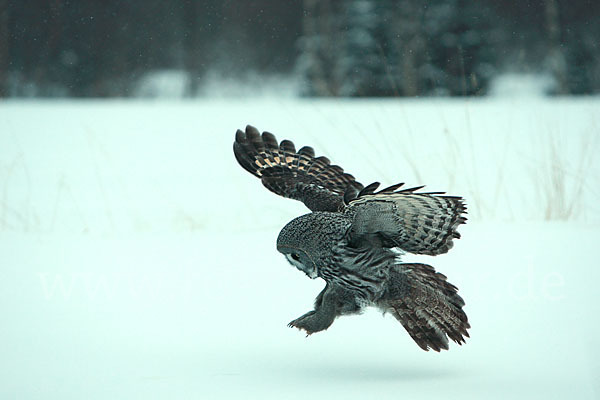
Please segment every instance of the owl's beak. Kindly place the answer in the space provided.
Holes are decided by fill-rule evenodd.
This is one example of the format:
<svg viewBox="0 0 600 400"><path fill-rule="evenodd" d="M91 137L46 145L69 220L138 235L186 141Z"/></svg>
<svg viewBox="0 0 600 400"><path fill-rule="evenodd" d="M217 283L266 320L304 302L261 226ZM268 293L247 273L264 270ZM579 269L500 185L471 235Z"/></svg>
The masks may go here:
<svg viewBox="0 0 600 400"><path fill-rule="evenodd" d="M306 271L306 275L311 279L315 279L319 276L318 275L317 267L316 267L309 272L311 273L307 272Z"/></svg>

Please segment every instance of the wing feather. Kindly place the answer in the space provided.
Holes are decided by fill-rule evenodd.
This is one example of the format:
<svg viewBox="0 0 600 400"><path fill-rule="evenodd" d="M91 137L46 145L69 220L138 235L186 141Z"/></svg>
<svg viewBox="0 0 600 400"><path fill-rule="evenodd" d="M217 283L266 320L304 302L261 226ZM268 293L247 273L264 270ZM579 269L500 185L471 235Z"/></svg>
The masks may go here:
<svg viewBox="0 0 600 400"><path fill-rule="evenodd" d="M374 193L371 184L364 189L354 198L346 193L345 200L348 204L346 212L353 216L353 223L350 235L350 240L355 246L365 240L370 240L375 237L386 247L397 247L405 251L417 254L436 255L448 252L453 246L453 239L459 239L460 235L457 230L460 224L466 223L466 207L462 198L454 196L447 196L440 192L417 193L423 186L398 190L403 184L398 184Z"/></svg>
<svg viewBox="0 0 600 400"><path fill-rule="evenodd" d="M281 196L301 201L312 211L338 211L344 208L344 195L350 186L356 193L364 187L351 175L345 172L340 166L332 165L329 159L323 156L316 157L313 148L305 145L297 152L293 141L285 140L278 144L275 136L269 132L265 132L261 135L257 129L248 125L244 131L237 130L233 147L236 159L243 168L259 178L267 189Z"/></svg>

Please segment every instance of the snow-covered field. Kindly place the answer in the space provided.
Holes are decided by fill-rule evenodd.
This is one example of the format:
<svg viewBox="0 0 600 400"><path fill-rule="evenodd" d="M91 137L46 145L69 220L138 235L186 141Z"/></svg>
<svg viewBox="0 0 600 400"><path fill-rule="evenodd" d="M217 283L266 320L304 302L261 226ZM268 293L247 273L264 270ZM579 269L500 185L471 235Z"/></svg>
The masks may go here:
<svg viewBox="0 0 600 400"><path fill-rule="evenodd" d="M291 399L324 398L562 398L591 399L600 397L600 352L597 345L600 268L595 252L600 231L600 99L307 101L277 100L158 102L0 102L0 398L40 399L223 398ZM472 327L468 342L440 354L421 351L394 319L374 311L337 320L328 331L308 338L285 324L308 310L323 284L298 273L274 250L278 230L290 219L306 211L302 204L276 197L236 164L231 148L234 131L249 123L301 145L309 144L366 183L377 180L386 185L402 181L467 197L471 219L461 230L463 237L449 254L433 258L409 256L405 259L430 262L461 290Z"/></svg>

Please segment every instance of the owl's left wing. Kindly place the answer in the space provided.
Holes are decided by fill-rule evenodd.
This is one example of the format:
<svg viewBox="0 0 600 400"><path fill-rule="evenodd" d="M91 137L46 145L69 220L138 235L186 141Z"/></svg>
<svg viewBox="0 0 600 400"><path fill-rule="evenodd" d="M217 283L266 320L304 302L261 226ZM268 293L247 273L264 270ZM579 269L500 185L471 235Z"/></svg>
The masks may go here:
<svg viewBox="0 0 600 400"><path fill-rule="evenodd" d="M466 207L462 198L454 196L446 196L439 192L423 193L416 192L423 187L398 190L403 184L395 185L375 193L378 183L374 183L363 189L353 200L349 201L346 210L348 214L352 215L353 221L349 236L350 242L354 245L359 245L363 242L374 239L381 241L384 247L396 247L415 254L436 255L448 252L453 245L453 239L458 239L461 235L456 231L459 225L465 223Z"/></svg>
<svg viewBox="0 0 600 400"><path fill-rule="evenodd" d="M283 140L279 145L274 135L268 132L259 133L257 129L248 125L244 131L237 130L233 148L236 159L243 168L259 178L267 189L281 196L301 201L312 211L338 211L344 208L344 196L346 192L354 193L360 191L363 187L352 175L345 173L341 167L331 164L327 157L315 157L314 150L310 147L306 146L297 151L292 141Z"/></svg>

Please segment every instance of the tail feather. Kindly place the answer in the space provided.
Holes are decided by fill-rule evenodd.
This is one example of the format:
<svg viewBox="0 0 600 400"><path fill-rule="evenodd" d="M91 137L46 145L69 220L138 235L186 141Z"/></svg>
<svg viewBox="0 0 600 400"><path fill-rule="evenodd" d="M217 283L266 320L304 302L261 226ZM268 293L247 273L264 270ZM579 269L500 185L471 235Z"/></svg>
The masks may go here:
<svg viewBox="0 0 600 400"><path fill-rule="evenodd" d="M384 312L390 312L403 326L416 343L424 350L432 349L438 351L448 349L448 338L459 344L463 344L469 335L467 331L470 327L467 316L462 309L465 303L457 293L457 288L448 282L443 274L436 273L432 266L424 264L399 264L392 271L386 291L377 304Z"/></svg>

